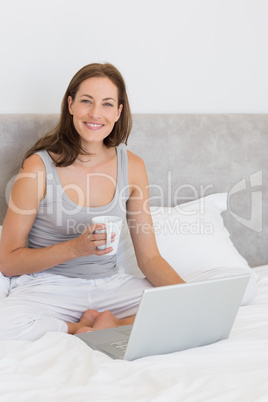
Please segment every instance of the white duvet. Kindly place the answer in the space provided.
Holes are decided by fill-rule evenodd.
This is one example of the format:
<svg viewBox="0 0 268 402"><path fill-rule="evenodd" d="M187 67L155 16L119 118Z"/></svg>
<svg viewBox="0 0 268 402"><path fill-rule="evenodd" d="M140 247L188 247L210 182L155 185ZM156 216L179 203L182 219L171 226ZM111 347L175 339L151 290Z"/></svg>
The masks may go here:
<svg viewBox="0 0 268 402"><path fill-rule="evenodd" d="M68 402L93 401L160 401L167 402L178 401L247 402L268 401L268 266L254 268L258 281L258 295L250 305L241 307L238 314L229 339L207 346L167 355L149 357L130 362L114 360L99 352L91 350L84 342L73 336L60 333L48 333L36 342L20 341L0 341L0 401L35 401L64 401Z"/></svg>

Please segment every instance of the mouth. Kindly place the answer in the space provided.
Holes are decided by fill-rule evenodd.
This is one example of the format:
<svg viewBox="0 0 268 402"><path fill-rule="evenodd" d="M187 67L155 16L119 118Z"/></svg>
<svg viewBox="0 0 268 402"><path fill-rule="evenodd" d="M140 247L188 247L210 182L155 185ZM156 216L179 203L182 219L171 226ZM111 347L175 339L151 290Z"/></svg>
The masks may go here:
<svg viewBox="0 0 268 402"><path fill-rule="evenodd" d="M90 129L97 130L103 127L104 126L103 124L93 123L89 123L85 122L85 125Z"/></svg>

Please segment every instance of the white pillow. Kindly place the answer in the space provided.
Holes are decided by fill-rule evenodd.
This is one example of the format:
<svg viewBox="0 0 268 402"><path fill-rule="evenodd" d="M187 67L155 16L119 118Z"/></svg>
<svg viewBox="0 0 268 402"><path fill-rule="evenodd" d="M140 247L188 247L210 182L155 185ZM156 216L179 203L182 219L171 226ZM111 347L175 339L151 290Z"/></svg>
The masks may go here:
<svg viewBox="0 0 268 402"><path fill-rule="evenodd" d="M151 211L157 243L160 253L177 272L187 282L216 278L238 274L247 273L251 275L250 281L242 303L247 304L255 297L257 290L255 274L246 261L238 252L231 241L229 233L225 227L221 213L227 209L227 193L218 193L187 203L179 205L175 207L152 207ZM133 246L126 223L122 230L117 257L118 265L124 267L125 271L130 274L139 276L143 276L138 267Z"/></svg>

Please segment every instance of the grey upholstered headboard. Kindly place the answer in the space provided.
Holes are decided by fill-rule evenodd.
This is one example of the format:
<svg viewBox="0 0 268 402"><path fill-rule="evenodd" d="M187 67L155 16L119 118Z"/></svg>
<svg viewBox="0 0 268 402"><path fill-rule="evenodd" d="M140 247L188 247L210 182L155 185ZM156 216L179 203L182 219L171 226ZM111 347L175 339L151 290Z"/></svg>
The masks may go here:
<svg viewBox="0 0 268 402"><path fill-rule="evenodd" d="M229 210L224 213L225 224L236 247L252 266L268 263L268 184L267 180L268 164L268 115L180 115L142 114L133 116L134 122L133 129L128 142L128 148L145 160L149 178L152 201L164 205L180 203L192 198L219 192L228 192L230 196ZM58 120L58 115L0 115L0 161L1 165L0 186L0 223L2 223L7 208L5 193L7 184L16 171L26 150L41 136L55 126ZM159 198L160 190L163 196Z"/></svg>

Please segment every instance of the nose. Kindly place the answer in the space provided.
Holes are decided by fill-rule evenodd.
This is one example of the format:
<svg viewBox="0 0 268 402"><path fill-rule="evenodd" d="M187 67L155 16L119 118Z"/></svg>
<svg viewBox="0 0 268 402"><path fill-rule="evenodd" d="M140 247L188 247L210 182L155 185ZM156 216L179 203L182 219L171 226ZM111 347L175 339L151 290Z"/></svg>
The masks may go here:
<svg viewBox="0 0 268 402"><path fill-rule="evenodd" d="M90 116L95 119L99 119L101 114L100 108L101 107L96 104L93 104L91 108L90 109Z"/></svg>

